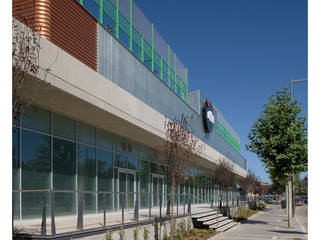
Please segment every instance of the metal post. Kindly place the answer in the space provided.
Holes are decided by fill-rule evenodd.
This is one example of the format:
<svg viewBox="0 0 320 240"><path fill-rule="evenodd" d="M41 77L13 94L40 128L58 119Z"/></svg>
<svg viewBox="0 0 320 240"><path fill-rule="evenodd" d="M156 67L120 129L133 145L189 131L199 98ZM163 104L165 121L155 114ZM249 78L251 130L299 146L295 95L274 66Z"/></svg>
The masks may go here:
<svg viewBox="0 0 320 240"><path fill-rule="evenodd" d="M104 223L104 227L106 227L106 197L104 192L103 195L103 211Z"/></svg>
<svg viewBox="0 0 320 240"><path fill-rule="evenodd" d="M116 38L119 39L119 0L116 0Z"/></svg>
<svg viewBox="0 0 320 240"><path fill-rule="evenodd" d="M149 193L149 219L151 219L151 202L152 198L151 197L151 193Z"/></svg>
<svg viewBox="0 0 320 240"><path fill-rule="evenodd" d="M83 230L83 193L81 192L77 195L79 195L78 210L77 228L79 230Z"/></svg>
<svg viewBox="0 0 320 240"><path fill-rule="evenodd" d="M132 0L130 0L130 50L132 53L133 48L132 44L133 46L133 42L132 35L133 35L132 32Z"/></svg>
<svg viewBox="0 0 320 240"><path fill-rule="evenodd" d="M151 52L152 57L151 68L152 72L154 72L154 26L155 25L151 24L152 28L152 54Z"/></svg>
<svg viewBox="0 0 320 240"><path fill-rule="evenodd" d="M170 58L170 47L168 44L168 84L169 88L171 84L171 73Z"/></svg>
<svg viewBox="0 0 320 240"><path fill-rule="evenodd" d="M167 211L166 215L169 216L170 216L170 196L168 196L167 205Z"/></svg>
<svg viewBox="0 0 320 240"><path fill-rule="evenodd" d="M191 201L189 197L188 202L188 214L191 214Z"/></svg>
<svg viewBox="0 0 320 240"><path fill-rule="evenodd" d="M134 220L138 221L139 220L139 216L138 211L139 213L139 209L138 202L139 204L138 198L138 194L137 194L135 203L134 212Z"/></svg>
<svg viewBox="0 0 320 240"><path fill-rule="evenodd" d="M121 205L123 206L121 206L122 210L122 226L124 223L124 201L125 197L122 197Z"/></svg>
<svg viewBox="0 0 320 240"><path fill-rule="evenodd" d="M188 69L186 69L186 101L188 104Z"/></svg>
<svg viewBox="0 0 320 240"><path fill-rule="evenodd" d="M144 38L142 35L141 42L141 61L144 62Z"/></svg>
<svg viewBox="0 0 320 240"><path fill-rule="evenodd" d="M46 203L47 205L46 200L46 192L44 192L43 195L43 199L42 204L43 202L42 215L42 219L41 230L41 234L42 236L46 235Z"/></svg>
<svg viewBox="0 0 320 240"><path fill-rule="evenodd" d="M175 55L175 59L174 57L175 63L174 61L175 67L174 65L175 70L174 68L175 74L174 78L175 80L175 86L174 89L176 94L177 92L177 84L176 71L176 53Z"/></svg>
<svg viewBox="0 0 320 240"><path fill-rule="evenodd" d="M99 18L100 16L99 20L102 25L103 23L103 0L100 0L100 14Z"/></svg>
<svg viewBox="0 0 320 240"><path fill-rule="evenodd" d="M50 191L51 205L51 235L55 235L56 234L55 221L55 211L54 196L54 192L52 191Z"/></svg>
<svg viewBox="0 0 320 240"><path fill-rule="evenodd" d="M162 216L162 197L160 193L160 202L159 206L160 210L159 208L160 212L160 219Z"/></svg>
<svg viewBox="0 0 320 240"><path fill-rule="evenodd" d="M160 61L160 77L162 81L163 79L163 59L161 56Z"/></svg>

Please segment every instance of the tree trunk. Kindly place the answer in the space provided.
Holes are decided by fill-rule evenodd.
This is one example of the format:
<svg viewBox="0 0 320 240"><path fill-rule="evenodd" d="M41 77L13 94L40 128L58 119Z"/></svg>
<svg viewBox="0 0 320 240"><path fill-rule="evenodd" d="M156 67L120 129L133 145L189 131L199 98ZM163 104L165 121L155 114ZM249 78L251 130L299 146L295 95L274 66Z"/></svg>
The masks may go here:
<svg viewBox="0 0 320 240"><path fill-rule="evenodd" d="M288 192L289 194L288 189L288 184L286 184L286 193L285 197L286 201L286 213L288 213L289 205L289 200L288 202L289 197L287 196L289 196Z"/></svg>
<svg viewBox="0 0 320 240"><path fill-rule="evenodd" d="M293 222L292 215L293 211L292 210L293 204L292 189L293 191L292 184L292 177L289 177L288 182L288 194L289 192L288 201L289 205L288 214L288 226L289 228L293 227L293 223L292 220Z"/></svg>
<svg viewBox="0 0 320 240"><path fill-rule="evenodd" d="M173 217L174 205L174 201L175 197L174 199L175 191L175 187L172 183L171 199L171 209L170 224L170 239L173 239L174 233L174 222L173 219L174 221Z"/></svg>

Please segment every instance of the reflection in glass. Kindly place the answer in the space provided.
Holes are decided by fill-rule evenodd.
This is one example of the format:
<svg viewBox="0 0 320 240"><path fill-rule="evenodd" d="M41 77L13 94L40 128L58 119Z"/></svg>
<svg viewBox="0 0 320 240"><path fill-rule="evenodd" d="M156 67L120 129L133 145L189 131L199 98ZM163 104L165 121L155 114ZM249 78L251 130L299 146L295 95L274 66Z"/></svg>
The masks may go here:
<svg viewBox="0 0 320 240"><path fill-rule="evenodd" d="M50 189L50 171L51 167L50 154L50 137L40 134L32 132L26 130L22 130L22 189L28 190L39 189Z"/></svg>
<svg viewBox="0 0 320 240"><path fill-rule="evenodd" d="M112 138L112 134L103 130L97 128L96 130L97 138L97 146L112 151L112 142L113 142Z"/></svg>
<svg viewBox="0 0 320 240"><path fill-rule="evenodd" d="M66 138L73 140L75 140L75 121L61 115L54 113L53 114L53 133L54 135Z"/></svg>
<svg viewBox="0 0 320 240"><path fill-rule="evenodd" d="M77 138L79 142L85 143L91 145L95 145L95 128L92 126L84 123L78 122L77 123Z"/></svg>
<svg viewBox="0 0 320 240"><path fill-rule="evenodd" d="M55 138L53 138L53 185L54 189L65 190L75 190L75 185L76 163L76 157L75 150L76 152L76 147L75 143Z"/></svg>
<svg viewBox="0 0 320 240"><path fill-rule="evenodd" d="M78 189L84 191L96 191L96 163L95 148L88 147L80 144L78 144ZM83 193L83 199L84 213L91 213L96 211L96 193Z"/></svg>
<svg viewBox="0 0 320 240"><path fill-rule="evenodd" d="M116 153L114 153L114 159L115 165L116 167L127 168L127 157L124 155Z"/></svg>
<svg viewBox="0 0 320 240"><path fill-rule="evenodd" d="M127 151L127 140L124 138L120 136L116 135L114 135L113 140L113 145L114 151L121 153L126 153Z"/></svg>
<svg viewBox="0 0 320 240"><path fill-rule="evenodd" d="M138 159L139 157L139 144L136 142L132 140L128 140L128 156L134 158Z"/></svg>
<svg viewBox="0 0 320 240"><path fill-rule="evenodd" d="M23 127L35 130L41 131L46 133L50 133L50 112L39 107L32 105L31 105L25 109L25 113L23 114L22 125Z"/></svg>
<svg viewBox="0 0 320 240"><path fill-rule="evenodd" d="M130 157L128 157L128 168L131 169L138 170L138 160L134 158Z"/></svg>
<svg viewBox="0 0 320 240"><path fill-rule="evenodd" d="M98 149L97 153L98 167L98 190L101 191L105 191L112 192L112 183L113 173L113 169L112 152L105 151Z"/></svg>

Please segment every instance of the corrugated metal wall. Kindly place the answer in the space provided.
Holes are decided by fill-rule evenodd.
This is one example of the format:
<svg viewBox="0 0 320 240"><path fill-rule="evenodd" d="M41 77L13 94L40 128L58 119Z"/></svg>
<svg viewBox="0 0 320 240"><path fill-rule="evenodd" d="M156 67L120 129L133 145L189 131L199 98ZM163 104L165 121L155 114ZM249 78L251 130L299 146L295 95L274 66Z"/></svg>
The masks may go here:
<svg viewBox="0 0 320 240"><path fill-rule="evenodd" d="M13 17L14 17L36 31L41 35L49 40L94 70L97 71L97 21L81 6L74 0L13 0Z"/></svg>
<svg viewBox="0 0 320 240"><path fill-rule="evenodd" d="M217 127L215 123L212 133L206 134L203 129L202 116L187 104L172 91L169 88L164 82L159 80L155 75L112 35L98 23L98 72L122 88L138 98L145 103L170 119L180 119L182 114L193 117L191 124L194 135L196 136L243 168L244 166L244 157L239 153L221 137L217 134ZM214 107L214 113L217 117L217 112Z"/></svg>

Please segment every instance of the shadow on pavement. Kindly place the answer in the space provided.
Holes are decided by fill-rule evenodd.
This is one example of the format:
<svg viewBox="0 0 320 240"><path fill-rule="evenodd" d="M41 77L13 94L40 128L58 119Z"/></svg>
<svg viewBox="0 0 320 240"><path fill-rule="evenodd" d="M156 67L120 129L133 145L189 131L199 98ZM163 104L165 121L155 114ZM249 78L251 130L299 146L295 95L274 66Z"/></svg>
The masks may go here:
<svg viewBox="0 0 320 240"><path fill-rule="evenodd" d="M274 230L269 230L269 231L278 233L289 234L306 234L306 233L299 231L288 231Z"/></svg>
<svg viewBox="0 0 320 240"><path fill-rule="evenodd" d="M247 219L247 220L243 222L246 224L266 224L268 223L264 221L254 220Z"/></svg>

